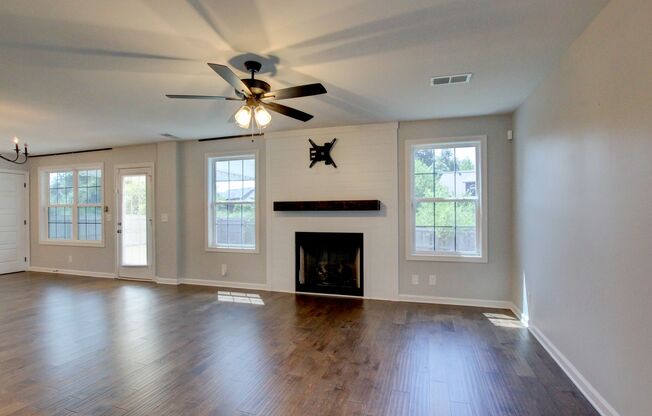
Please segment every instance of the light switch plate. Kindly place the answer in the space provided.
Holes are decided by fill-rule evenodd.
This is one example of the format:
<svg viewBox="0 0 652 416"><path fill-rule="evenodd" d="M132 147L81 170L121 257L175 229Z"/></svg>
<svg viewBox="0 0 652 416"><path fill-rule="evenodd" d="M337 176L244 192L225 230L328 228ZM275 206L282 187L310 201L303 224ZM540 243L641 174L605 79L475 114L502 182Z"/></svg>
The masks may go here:
<svg viewBox="0 0 652 416"><path fill-rule="evenodd" d="M161 216L161 222L165 223L168 222L168 214L166 213L162 213Z"/></svg>

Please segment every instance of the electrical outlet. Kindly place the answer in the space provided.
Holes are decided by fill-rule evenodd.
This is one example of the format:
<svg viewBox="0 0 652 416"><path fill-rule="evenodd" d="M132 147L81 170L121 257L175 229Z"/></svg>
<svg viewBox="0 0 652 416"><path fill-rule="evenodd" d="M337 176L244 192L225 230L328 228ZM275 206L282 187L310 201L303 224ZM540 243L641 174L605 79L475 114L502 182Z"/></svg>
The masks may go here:
<svg viewBox="0 0 652 416"><path fill-rule="evenodd" d="M73 259L72 255L69 255L68 258L68 263L72 263Z"/></svg>
<svg viewBox="0 0 652 416"><path fill-rule="evenodd" d="M419 283L419 275L415 274L412 274L411 279L413 285L418 285Z"/></svg>
<svg viewBox="0 0 652 416"><path fill-rule="evenodd" d="M429 285L431 285L433 286L437 284L437 276L433 274L431 275L429 275Z"/></svg>

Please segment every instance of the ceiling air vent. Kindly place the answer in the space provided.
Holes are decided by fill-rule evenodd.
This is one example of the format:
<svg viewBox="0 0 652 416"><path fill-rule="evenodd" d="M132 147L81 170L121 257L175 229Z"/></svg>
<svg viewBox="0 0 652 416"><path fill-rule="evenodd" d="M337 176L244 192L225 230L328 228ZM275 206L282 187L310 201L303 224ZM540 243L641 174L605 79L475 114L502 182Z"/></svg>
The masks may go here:
<svg viewBox="0 0 652 416"><path fill-rule="evenodd" d="M456 84L469 83L472 76L471 72L466 74L462 74L432 77L430 83L434 87L438 86Z"/></svg>

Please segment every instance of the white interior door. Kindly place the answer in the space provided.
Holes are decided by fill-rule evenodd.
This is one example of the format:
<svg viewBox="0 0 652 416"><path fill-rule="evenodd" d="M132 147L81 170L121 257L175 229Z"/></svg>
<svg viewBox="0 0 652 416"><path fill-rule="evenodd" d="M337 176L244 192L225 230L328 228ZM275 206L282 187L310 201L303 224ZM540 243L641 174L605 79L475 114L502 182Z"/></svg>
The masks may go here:
<svg viewBox="0 0 652 416"><path fill-rule="evenodd" d="M153 205L152 168L144 168L118 169L116 189L117 197L117 221L118 277L144 279L154 279L153 238Z"/></svg>
<svg viewBox="0 0 652 416"><path fill-rule="evenodd" d="M27 228L26 221L27 217L26 206L26 176L23 172L11 173L5 171L0 173L0 274L17 272L26 270L27 266L26 260L27 244Z"/></svg>

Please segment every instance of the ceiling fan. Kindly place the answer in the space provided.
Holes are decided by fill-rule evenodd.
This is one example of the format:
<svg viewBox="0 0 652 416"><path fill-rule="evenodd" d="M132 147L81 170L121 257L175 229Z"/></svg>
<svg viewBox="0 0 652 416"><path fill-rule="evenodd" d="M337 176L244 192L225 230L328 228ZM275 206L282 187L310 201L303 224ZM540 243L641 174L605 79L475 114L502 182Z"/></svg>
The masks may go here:
<svg viewBox="0 0 652 416"><path fill-rule="evenodd" d="M327 92L321 83L308 84L272 91L269 83L255 78L255 73L260 71L262 64L256 61L248 61L243 64L247 71L251 73L251 78L240 79L231 69L224 65L207 63L212 69L235 89L235 97L195 95L180 95L166 94L167 98L184 99L203 99L214 100L245 101L244 105L237 110L233 117L238 127L249 128L253 117L259 129L265 127L271 122L271 116L267 110L273 111L298 120L305 122L313 118L314 116L299 110L273 102L274 100L278 100L323 94Z"/></svg>

